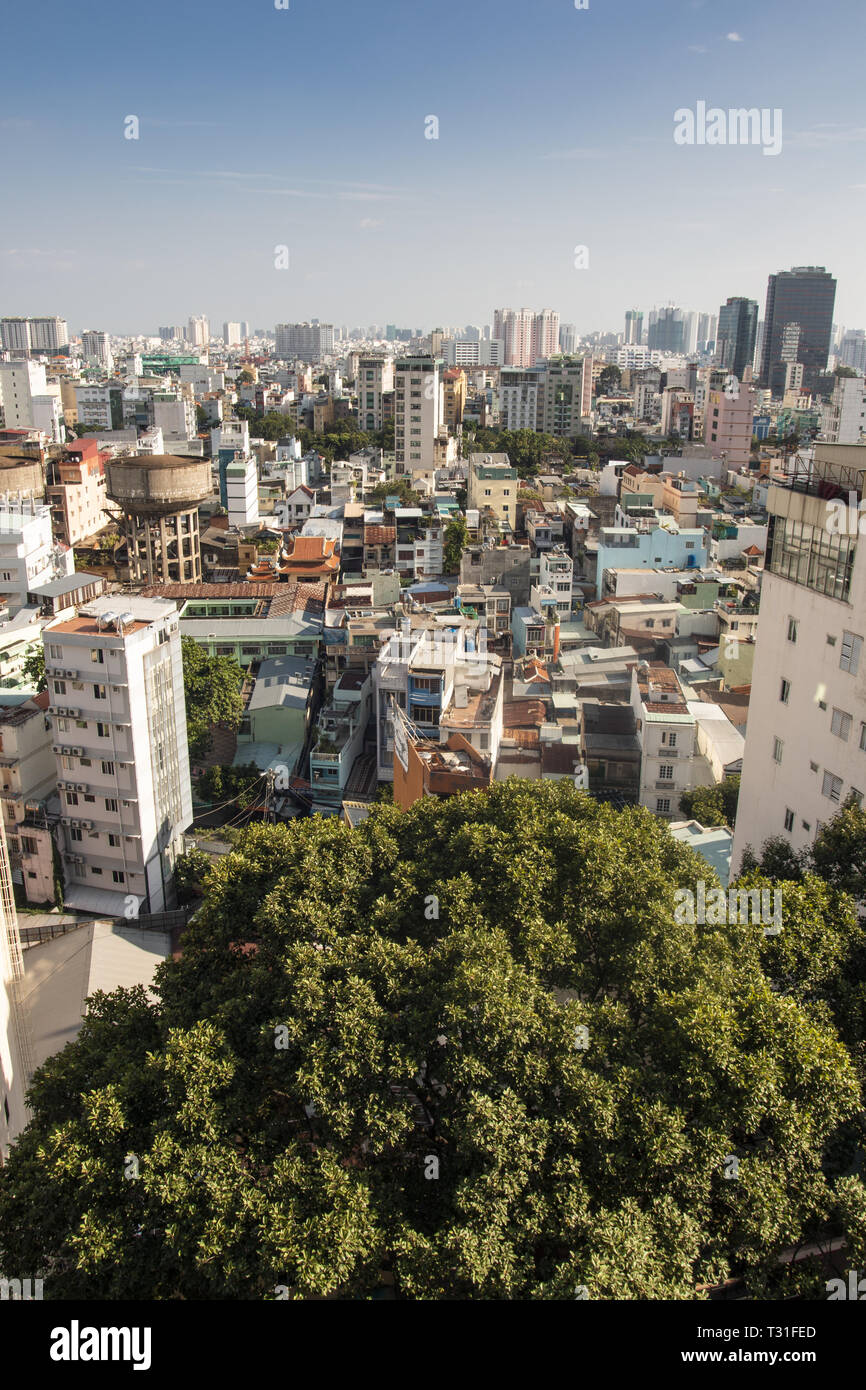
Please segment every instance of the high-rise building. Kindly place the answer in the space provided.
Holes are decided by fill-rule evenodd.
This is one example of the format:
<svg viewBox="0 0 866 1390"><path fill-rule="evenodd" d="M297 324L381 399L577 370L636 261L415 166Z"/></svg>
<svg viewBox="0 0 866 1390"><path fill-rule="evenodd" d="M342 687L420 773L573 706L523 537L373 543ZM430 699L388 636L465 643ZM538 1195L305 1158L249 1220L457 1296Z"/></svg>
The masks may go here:
<svg viewBox="0 0 866 1390"><path fill-rule="evenodd" d="M715 352L717 364L739 379L743 378L747 366L751 367L754 361L758 316L758 306L756 301L743 297L730 297L720 308Z"/></svg>
<svg viewBox="0 0 866 1390"><path fill-rule="evenodd" d="M394 390L394 358L381 354L359 356L357 373L358 423L361 431L377 431L382 429L384 424L384 412L383 397Z"/></svg>
<svg viewBox="0 0 866 1390"><path fill-rule="evenodd" d="M866 374L866 332L862 329L850 330L844 333L840 344L839 361L841 365L848 366L861 375Z"/></svg>
<svg viewBox="0 0 866 1390"><path fill-rule="evenodd" d="M507 366L534 367L537 361L555 355L559 349L559 312L547 308L537 313L528 307L517 310L505 308L495 310L492 338L501 339L504 344L503 364Z"/></svg>
<svg viewBox="0 0 866 1390"><path fill-rule="evenodd" d="M31 349L30 328L30 322L27 318L15 317L4 317L0 322L0 339L2 339L2 348L6 351L13 352L18 354L29 353Z"/></svg>
<svg viewBox="0 0 866 1390"><path fill-rule="evenodd" d="M38 353L46 353L51 354L61 352L67 348L69 343L68 329L66 320L55 316L30 319L30 335L31 351Z"/></svg>
<svg viewBox="0 0 866 1390"><path fill-rule="evenodd" d="M543 372L539 417L537 427L541 432L567 438L575 438L588 431L583 422L590 415L592 399L592 380L593 360L591 356L580 357L553 357L547 364Z"/></svg>
<svg viewBox="0 0 866 1390"><path fill-rule="evenodd" d="M503 368L500 373L499 388L500 423L502 428L511 431L527 429L534 431L538 428L539 400L545 373L542 369Z"/></svg>
<svg viewBox="0 0 866 1390"><path fill-rule="evenodd" d="M716 315L702 313L698 315L697 334L697 349L701 352L710 352L715 350L717 338L717 327L718 321Z"/></svg>
<svg viewBox="0 0 866 1390"><path fill-rule="evenodd" d="M275 357L282 359L300 358L305 361L316 363L334 352L334 329L332 324L313 323L277 324L275 330Z"/></svg>
<svg viewBox="0 0 866 1390"><path fill-rule="evenodd" d="M44 364L25 358L18 358L0 364L0 398L6 427L17 429L37 429L43 431L52 442L61 444L66 436L60 386L47 384Z"/></svg>
<svg viewBox="0 0 866 1390"><path fill-rule="evenodd" d="M751 450L756 393L751 380L751 367L746 366L744 378L732 389L718 388L708 390L704 407L704 442L709 448L713 457L724 457L729 470L737 470L748 466Z"/></svg>
<svg viewBox="0 0 866 1390"><path fill-rule="evenodd" d="M562 354L571 354L575 352L577 343L577 335L576 324L560 324L559 337L559 349Z"/></svg>
<svg viewBox="0 0 866 1390"><path fill-rule="evenodd" d="M866 441L866 384L862 375L851 377L837 377L831 401L822 410L822 438L828 442L843 445L860 444Z"/></svg>
<svg viewBox="0 0 866 1390"><path fill-rule="evenodd" d="M857 533L857 507L866 492L866 445L834 445L817 442L812 465L801 464L788 483L775 483L769 487L767 506L770 518L752 677L748 727L731 868L735 873L748 844L758 853L768 837L784 837L795 851L810 847L819 829L851 795L861 801L866 788L866 695L862 679L866 670L866 549Z"/></svg>
<svg viewBox="0 0 866 1390"><path fill-rule="evenodd" d="M770 275L768 280L759 384L770 389L774 397L781 397L784 388L785 364L788 360L800 361L804 367L804 388L810 392L814 391L818 376L826 371L831 340L836 281L824 267L806 266ZM789 351L795 324L798 329L797 357L791 359L783 350Z"/></svg>
<svg viewBox="0 0 866 1390"><path fill-rule="evenodd" d="M207 346L210 339L210 331L209 322L206 316L190 316L188 323L186 338L189 343L194 346Z"/></svg>
<svg viewBox="0 0 866 1390"><path fill-rule="evenodd" d="M625 330L623 342L625 346L641 344L643 331L643 311L630 310L625 313Z"/></svg>
<svg viewBox="0 0 866 1390"><path fill-rule="evenodd" d="M159 912L175 905L174 864L192 815L181 646L176 604L167 600L116 595L95 600L79 610L78 615L44 630L45 653L64 832L67 906L112 917Z"/></svg>
<svg viewBox="0 0 866 1390"><path fill-rule="evenodd" d="M686 350L686 324L683 310L670 306L652 312L651 311L647 337L647 345L651 350L655 349L674 354L683 354Z"/></svg>
<svg viewBox="0 0 866 1390"><path fill-rule="evenodd" d="M395 403L395 446L396 468L398 473L428 472L435 468L435 443L442 425L443 397L439 360L430 356L402 358L396 362L394 377Z"/></svg>
<svg viewBox="0 0 866 1390"><path fill-rule="evenodd" d="M110 344L109 336L106 332L94 330L87 330L82 333L82 351L85 358L89 361L104 368L109 375L113 369L113 356Z"/></svg>
<svg viewBox="0 0 866 1390"><path fill-rule="evenodd" d="M226 346L234 346L242 343L245 335L242 334L240 322L225 321L223 325L223 341Z"/></svg>
<svg viewBox="0 0 866 1390"><path fill-rule="evenodd" d="M442 371L443 393L443 422L449 433L454 434L462 423L466 400L467 388L466 374L462 368L450 367Z"/></svg>

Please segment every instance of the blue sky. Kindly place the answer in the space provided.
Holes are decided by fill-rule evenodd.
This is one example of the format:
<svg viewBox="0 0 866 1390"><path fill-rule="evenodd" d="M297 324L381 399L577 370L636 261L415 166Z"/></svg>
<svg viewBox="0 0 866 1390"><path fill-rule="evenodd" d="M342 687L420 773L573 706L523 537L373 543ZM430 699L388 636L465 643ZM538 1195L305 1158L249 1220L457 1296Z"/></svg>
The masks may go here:
<svg viewBox="0 0 866 1390"><path fill-rule="evenodd" d="M768 272L800 264L825 264L837 277L836 321L866 327L866 285L861 230L866 212L866 101L862 79L866 10L863 0L618 0L592 0L579 12L571 0L477 0L451 7L400 0L294 0L278 11L271 0L152 2L142 8L91 0L83 7L44 0L38 9L9 6L4 17L4 82L0 99L0 313L62 313L73 331L150 332L199 312L265 326L312 317L351 325L392 322L409 326L490 322L496 304L553 306L581 332L620 328L625 309L670 302L712 312L731 293L764 299ZM676 146L673 112L701 100L710 106L782 108L784 148L773 158L757 147ZM127 115L139 116L140 139L123 139ZM277 245L289 246L289 270L273 268ZM589 247L589 268L574 269L574 246ZM439 140L425 140L425 117L439 118Z"/></svg>

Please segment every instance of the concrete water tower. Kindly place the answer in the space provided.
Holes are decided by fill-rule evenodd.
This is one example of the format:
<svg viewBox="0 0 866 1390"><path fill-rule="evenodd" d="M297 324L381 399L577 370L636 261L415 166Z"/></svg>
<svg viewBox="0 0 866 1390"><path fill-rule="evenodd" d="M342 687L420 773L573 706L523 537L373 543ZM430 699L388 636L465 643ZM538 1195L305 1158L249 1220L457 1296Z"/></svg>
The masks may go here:
<svg viewBox="0 0 866 1390"><path fill-rule="evenodd" d="M198 512L199 505L213 492L210 460L168 455L138 455L114 460L106 466L107 494L122 509L122 528L127 544L131 582L143 583L191 583L202 582Z"/></svg>

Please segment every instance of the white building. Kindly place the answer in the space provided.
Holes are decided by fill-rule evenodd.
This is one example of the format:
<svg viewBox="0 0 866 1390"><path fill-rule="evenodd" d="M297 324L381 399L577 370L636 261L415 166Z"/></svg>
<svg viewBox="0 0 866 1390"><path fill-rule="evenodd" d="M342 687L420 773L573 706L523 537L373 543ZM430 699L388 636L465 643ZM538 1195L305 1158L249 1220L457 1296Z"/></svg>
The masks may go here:
<svg viewBox="0 0 866 1390"><path fill-rule="evenodd" d="M31 350L52 353L58 352L69 345L67 321L57 316L30 318L30 338Z"/></svg>
<svg viewBox="0 0 866 1390"><path fill-rule="evenodd" d="M257 524L259 520L258 499L258 476L256 459L251 456L243 457L239 456L228 464L225 471L228 520L230 526L242 527Z"/></svg>
<svg viewBox="0 0 866 1390"><path fill-rule="evenodd" d="M500 422L502 428L512 431L527 429L535 431L537 426L539 394L543 377L543 372L518 368L503 368L500 374L499 396Z"/></svg>
<svg viewBox="0 0 866 1390"><path fill-rule="evenodd" d="M153 395L154 426L162 430L164 439L169 442L183 439L188 440L195 438L197 431L195 403L178 392L158 392Z"/></svg>
<svg viewBox="0 0 866 1390"><path fill-rule="evenodd" d="M394 390L394 363L391 357L379 355L359 357L356 385L358 401L358 422L360 430L372 432L382 430L384 423L383 395Z"/></svg>
<svg viewBox="0 0 866 1390"><path fill-rule="evenodd" d="M101 367L109 374L113 371L114 361L110 343L109 336L106 332L94 330L87 330L82 333L82 352L84 357L88 362Z"/></svg>
<svg viewBox="0 0 866 1390"><path fill-rule="evenodd" d="M54 750L62 801L68 907L114 917L159 912L174 905L173 869L192 815L181 646L176 606L168 601L123 596L119 609L117 599L95 599L70 620L57 623L45 631L46 670L55 732Z"/></svg>
<svg viewBox="0 0 866 1390"><path fill-rule="evenodd" d="M244 336L241 331L241 325L239 322L227 321L223 325L223 340L226 346L234 346L242 343Z"/></svg>
<svg viewBox="0 0 866 1390"><path fill-rule="evenodd" d="M784 836L796 851L811 845L822 823L829 821L851 794L860 800L866 789L866 666L866 552L857 530L857 503L864 496L866 445L833 445L817 443L813 466L796 469L790 485L772 484L767 498L771 522L762 587L743 772L732 863L735 872L747 844L758 853L767 837ZM845 507L825 499L834 484Z"/></svg>
<svg viewBox="0 0 866 1390"><path fill-rule="evenodd" d="M863 376L837 378L831 401L822 409L822 437L828 442L841 445L860 444L866 434L866 383Z"/></svg>
<svg viewBox="0 0 866 1390"><path fill-rule="evenodd" d="M568 620L572 610L573 560L564 549L558 547L540 553L538 584L555 595L557 612L562 620ZM531 596L531 603L535 602Z"/></svg>
<svg viewBox="0 0 866 1390"><path fill-rule="evenodd" d="M6 427L12 429L37 429L43 431L53 443L63 442L65 433L59 387L48 387L44 365L27 359L0 363L0 398Z"/></svg>
<svg viewBox="0 0 866 1390"><path fill-rule="evenodd" d="M70 548L55 543L52 534L51 507L28 498L19 500L0 499L0 600L6 602L12 615L24 606L28 592L52 581L74 572L74 555Z"/></svg>
<svg viewBox="0 0 866 1390"><path fill-rule="evenodd" d="M191 316L188 321L187 340L192 346L207 346L210 338L209 322L206 316Z"/></svg>
<svg viewBox="0 0 866 1390"><path fill-rule="evenodd" d="M395 368L395 454L398 473L408 474L434 470L436 466L435 443L443 422L443 390L439 371L440 361L431 357L407 357L397 362Z"/></svg>
<svg viewBox="0 0 866 1390"><path fill-rule="evenodd" d="M686 702L676 674L664 665L641 662L632 668L630 703L635 715L637 736L641 747L641 765L639 803L660 817L675 821L680 817L679 802L683 792L694 785L694 765L696 757L696 721Z"/></svg>
<svg viewBox="0 0 866 1390"><path fill-rule="evenodd" d="M4 350L18 354L24 354L29 353L31 347L30 332L30 324L28 319L19 317L4 317L0 322L0 344Z"/></svg>

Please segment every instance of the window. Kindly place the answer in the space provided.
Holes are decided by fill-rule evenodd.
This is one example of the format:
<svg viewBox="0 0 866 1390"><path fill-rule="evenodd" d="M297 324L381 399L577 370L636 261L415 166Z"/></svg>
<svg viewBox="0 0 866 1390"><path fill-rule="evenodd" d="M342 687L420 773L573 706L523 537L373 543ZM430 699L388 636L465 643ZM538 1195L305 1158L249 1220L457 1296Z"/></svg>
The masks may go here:
<svg viewBox="0 0 866 1390"><path fill-rule="evenodd" d="M116 813L118 809L117 799L107 797L105 800L105 806L107 811Z"/></svg>
<svg viewBox="0 0 866 1390"><path fill-rule="evenodd" d="M790 617L788 618L787 639L789 642L796 643L797 639L797 633L798 623L794 618Z"/></svg>
<svg viewBox="0 0 866 1390"><path fill-rule="evenodd" d="M862 637L844 630L842 637L842 642L839 665L841 669L853 674L857 673L859 666L860 655L862 647Z"/></svg>
<svg viewBox="0 0 866 1390"><path fill-rule="evenodd" d="M866 751L866 723L861 723L859 746L861 750Z"/></svg>
<svg viewBox="0 0 866 1390"><path fill-rule="evenodd" d="M53 683L54 687L54 691L56 695L66 695L66 682L62 680L55 680Z"/></svg>
<svg viewBox="0 0 866 1390"><path fill-rule="evenodd" d="M84 794L84 801L87 803L95 803L96 799L94 795L90 794Z"/></svg>
<svg viewBox="0 0 866 1390"><path fill-rule="evenodd" d="M781 680L780 697L780 701L785 704L788 703L790 691L790 682L784 678Z"/></svg>
<svg viewBox="0 0 866 1390"><path fill-rule="evenodd" d="M794 822L794 811L790 809L786 809L784 820L784 824L786 832L790 832L793 830Z"/></svg>
<svg viewBox="0 0 866 1390"><path fill-rule="evenodd" d="M78 806L78 797L77 793L67 791L65 794L67 806Z"/></svg>
<svg viewBox="0 0 866 1390"><path fill-rule="evenodd" d="M110 846L114 847L118 847L120 844L120 836L113 833L108 833L108 842Z"/></svg>
<svg viewBox="0 0 866 1390"><path fill-rule="evenodd" d="M79 759L81 767L92 767L92 761L90 758L82 757Z"/></svg>
<svg viewBox="0 0 866 1390"><path fill-rule="evenodd" d="M852 717L848 714L834 707L831 719L831 733L844 741L848 741L852 723Z"/></svg>
<svg viewBox="0 0 866 1390"><path fill-rule="evenodd" d="M822 793L832 801L839 803L841 796L842 784L842 779L834 775L828 771L825 771L823 780Z"/></svg>
<svg viewBox="0 0 866 1390"><path fill-rule="evenodd" d="M850 796L858 806L862 806L863 797L863 793L852 787L850 790Z"/></svg>
<svg viewBox="0 0 866 1390"><path fill-rule="evenodd" d="M673 780L674 770L673 765L661 765L659 775L661 780Z"/></svg>
<svg viewBox="0 0 866 1390"><path fill-rule="evenodd" d="M102 773L108 775L113 775L115 771L115 765L113 761L107 760L102 760L101 767Z"/></svg>
<svg viewBox="0 0 866 1390"><path fill-rule="evenodd" d="M106 699L106 685L95 684L93 687L94 695L94 699Z"/></svg>
<svg viewBox="0 0 866 1390"><path fill-rule="evenodd" d="M102 738L110 736L110 727L107 723L97 722L96 726L97 736Z"/></svg>
<svg viewBox="0 0 866 1390"><path fill-rule="evenodd" d="M48 644L48 654L50 659L59 660L62 658L62 647L56 644Z"/></svg>
<svg viewBox="0 0 866 1390"><path fill-rule="evenodd" d="M670 811L670 807L671 803L669 798L657 798L656 805L656 814L668 814Z"/></svg>
<svg viewBox="0 0 866 1390"><path fill-rule="evenodd" d="M83 838L81 829L76 826L70 827L70 839L73 841L80 842Z"/></svg>
<svg viewBox="0 0 866 1390"><path fill-rule="evenodd" d="M93 875L102 876L103 872L102 868L94 866L90 868Z"/></svg>
<svg viewBox="0 0 866 1390"><path fill-rule="evenodd" d="M782 760L783 741L777 738L774 738L773 745L773 760L777 763L781 764Z"/></svg>
<svg viewBox="0 0 866 1390"><path fill-rule="evenodd" d="M835 635L827 634L826 640L827 644L831 646L835 646L837 639Z"/></svg>
<svg viewBox="0 0 866 1390"><path fill-rule="evenodd" d="M92 662L104 664L105 657L103 649L91 649L90 656Z"/></svg>
<svg viewBox="0 0 866 1390"><path fill-rule="evenodd" d="M123 871L117 870L112 870L112 881L118 884L123 884L125 881L125 875Z"/></svg>

